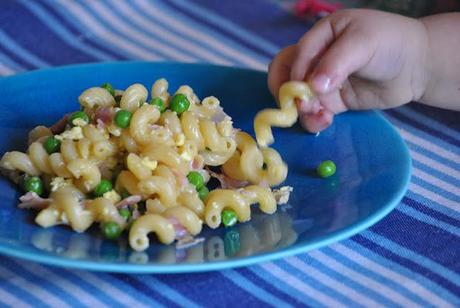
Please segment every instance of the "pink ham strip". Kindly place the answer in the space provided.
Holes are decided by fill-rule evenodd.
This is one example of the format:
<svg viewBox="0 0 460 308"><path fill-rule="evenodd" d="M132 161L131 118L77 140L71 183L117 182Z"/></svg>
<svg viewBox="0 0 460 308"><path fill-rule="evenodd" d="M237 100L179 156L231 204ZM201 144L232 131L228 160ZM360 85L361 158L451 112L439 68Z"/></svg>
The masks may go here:
<svg viewBox="0 0 460 308"><path fill-rule="evenodd" d="M42 198L39 196L34 192L27 192L27 193L23 195L18 199L22 202L18 205L19 208L30 209L43 209L47 207L52 201L52 199L46 199Z"/></svg>
<svg viewBox="0 0 460 308"><path fill-rule="evenodd" d="M232 189L241 188L245 187L249 185L249 182L245 181L240 181L232 178L224 174L219 174L208 169L209 174L213 177L217 179L220 183L222 189Z"/></svg>
<svg viewBox="0 0 460 308"><path fill-rule="evenodd" d="M139 195L132 195L122 200L116 204L117 209L118 208L122 208L128 206L133 205L141 201L142 199L143 198Z"/></svg>
<svg viewBox="0 0 460 308"><path fill-rule="evenodd" d="M69 114L66 114L58 121L50 127L49 128L54 135L62 133L65 129L67 122L68 122Z"/></svg>

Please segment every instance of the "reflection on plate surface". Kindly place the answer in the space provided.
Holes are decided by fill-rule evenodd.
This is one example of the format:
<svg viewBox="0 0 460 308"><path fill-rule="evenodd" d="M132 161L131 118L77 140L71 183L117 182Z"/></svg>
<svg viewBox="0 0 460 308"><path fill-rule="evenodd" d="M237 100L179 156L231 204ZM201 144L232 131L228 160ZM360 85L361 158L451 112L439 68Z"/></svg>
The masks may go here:
<svg viewBox="0 0 460 308"><path fill-rule="evenodd" d="M77 234L63 226L43 230L33 223L34 213L16 208L18 193L6 179L0 179L0 252L10 255L55 265L96 270L124 272L188 272L210 270L241 266L274 259L315 248L351 236L378 221L394 208L405 192L410 176L410 160L407 149L401 138L388 122L375 112L340 114L332 126L318 136L307 134L298 127L287 129L275 129L275 147L289 165L289 176L284 184L294 187L289 204L281 207L275 215L266 215L254 210L251 221L228 229L203 230L204 241L190 248L178 250L174 247L157 244L153 238L151 247L145 252L138 253L129 249L125 237L116 242L103 240L95 228L84 234ZM233 117L236 126L252 133L252 119L259 109L275 104L267 90L265 73L247 70L206 65L163 63L128 62L74 66L41 71L0 79L0 94L3 102L0 108L0 153L14 149L24 150L28 129L40 124L51 124L63 114L78 108L76 98L83 89L109 81L120 89L137 81L149 87L156 78L165 77L170 81L171 89L188 83L200 97L211 95L218 97L229 115ZM332 159L337 164L337 173L330 178L320 179L314 174L315 167L325 159Z"/></svg>

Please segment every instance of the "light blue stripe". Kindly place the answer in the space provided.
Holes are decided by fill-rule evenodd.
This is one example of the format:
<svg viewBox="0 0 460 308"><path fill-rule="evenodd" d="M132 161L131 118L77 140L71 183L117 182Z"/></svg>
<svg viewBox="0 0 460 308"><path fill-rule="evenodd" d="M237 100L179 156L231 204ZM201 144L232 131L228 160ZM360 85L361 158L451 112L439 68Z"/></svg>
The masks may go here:
<svg viewBox="0 0 460 308"><path fill-rule="evenodd" d="M83 1L85 2L79 2L78 5L76 1L75 4L81 8L89 15L93 17L104 27L114 33L118 36L123 38L127 41L131 43L131 45L138 46L136 47L141 48L146 52L151 53L166 59L175 60L177 59L171 57L163 51L158 50L153 47L151 47L140 41L125 34L119 30L116 29L93 9L89 6L89 2Z"/></svg>
<svg viewBox="0 0 460 308"><path fill-rule="evenodd" d="M49 65L48 63L29 52L29 51L18 44L4 32L0 29L0 41L2 46L31 64L38 68L41 67L48 67Z"/></svg>
<svg viewBox="0 0 460 308"><path fill-rule="evenodd" d="M428 306L430 304L426 300L415 294L405 287L397 282L386 278L376 273L356 262L328 247L321 249L321 251L337 261L359 273L378 282L387 287L391 289L396 293L398 293L402 296L424 307Z"/></svg>
<svg viewBox="0 0 460 308"><path fill-rule="evenodd" d="M405 106L393 110L419 123L429 127L442 133L456 140L460 140L458 131L454 130L447 126L419 112L414 109L407 107L409 106Z"/></svg>
<svg viewBox="0 0 460 308"><path fill-rule="evenodd" d="M54 7L59 13L63 17L70 23L77 28L83 33L90 33L92 34L87 36L87 39L99 44L104 43L109 48L114 48L111 42L106 40L103 38L98 36L93 32L92 28L88 27L77 19L73 14L67 11L67 9L60 4L54 1L50 0L42 0L47 2L49 5ZM115 52L121 54L128 59L138 59L138 57L125 49L116 47Z"/></svg>
<svg viewBox="0 0 460 308"><path fill-rule="evenodd" d="M460 196L450 192L436 185L431 184L419 177L412 175L412 180L411 178L412 183L416 184L424 188L442 196L445 198L450 200L454 202L459 202L460 205Z"/></svg>
<svg viewBox="0 0 460 308"><path fill-rule="evenodd" d="M456 178L437 169L436 168L429 165L426 165L417 160L413 159L413 167L415 167L437 178L442 180L455 186L460 187L460 178Z"/></svg>
<svg viewBox="0 0 460 308"><path fill-rule="evenodd" d="M135 288L128 282L121 279L114 278L108 274L98 274L98 278L102 279L109 284L111 284L121 290L128 293L133 297L139 301L149 306L157 308L162 307L166 307L154 299L153 296L148 296L142 292L140 292ZM114 274L117 275L122 275L120 274Z"/></svg>
<svg viewBox="0 0 460 308"><path fill-rule="evenodd" d="M460 299L454 295L449 291L443 288L426 277L416 272L414 272L403 266L397 263L385 258L369 249L351 240L345 240L340 243L353 250L357 253L367 258L368 258L382 266L391 270L398 273L404 277L411 277L413 281L415 281L422 286L427 290L436 294L441 298L451 303L458 301Z"/></svg>
<svg viewBox="0 0 460 308"><path fill-rule="evenodd" d="M185 10L190 12L199 17L206 20L214 25L219 26L227 31L236 35L248 42L250 42L264 50L269 53L275 55L280 49L280 48L262 38L247 31L243 28L236 24L226 19L223 16L217 15L211 11L195 3L192 5L184 1L176 0L170 0L171 2Z"/></svg>
<svg viewBox="0 0 460 308"><path fill-rule="evenodd" d="M457 163L451 160L438 155L436 152L423 148L409 140L405 139L405 141L411 151L415 151L428 157L439 162L440 163L453 169L457 169L457 171L460 167L460 164Z"/></svg>
<svg viewBox="0 0 460 308"><path fill-rule="evenodd" d="M355 290L356 292L388 307L395 306L395 303L389 299L378 293L374 290L363 284L360 281L354 280L347 276L343 275L334 268L330 268L323 263L307 254L302 254L298 256L301 261L311 265L326 275L333 279L341 282L348 287Z"/></svg>
<svg viewBox="0 0 460 308"><path fill-rule="evenodd" d="M242 289L246 290L249 293L256 297L260 300L265 302L275 307L292 307L292 306L276 297L264 290L260 288L249 280L237 272L233 270L228 270L222 271L220 273Z"/></svg>
<svg viewBox="0 0 460 308"><path fill-rule="evenodd" d="M106 60L114 60L116 59L107 54L92 47L84 44L77 38L60 24L60 22L54 17L46 12L43 8L38 5L38 2L27 1L25 0L20 0L20 3L28 9L42 21L48 28L54 32L64 41L71 46L97 59Z"/></svg>
<svg viewBox="0 0 460 308"><path fill-rule="evenodd" d="M458 237L460 237L460 229L452 225L420 212L411 207L404 204L401 204L396 208L403 213L419 221L430 225L438 228Z"/></svg>
<svg viewBox="0 0 460 308"><path fill-rule="evenodd" d="M359 234L362 236L380 246L390 250L395 254L403 258L408 259L436 273L447 280L460 287L460 276L451 270L436 262L435 262L428 258L404 247L376 233L369 230L367 230Z"/></svg>
<svg viewBox="0 0 460 308"><path fill-rule="evenodd" d="M172 288L155 278L150 275L145 275L143 276L133 276L132 278L149 285L154 287L157 292L163 296L176 303L180 303L180 305L190 308L194 307L196 308L201 307L189 299Z"/></svg>
<svg viewBox="0 0 460 308"><path fill-rule="evenodd" d="M241 63L223 53L218 49L214 46L206 41L202 40L203 41L197 41L188 37L181 32L174 29L169 23L165 23L156 17L152 15L147 15L146 11L139 7L135 7L138 5L134 1L130 3L132 8L136 10L140 16L154 23L161 24L162 27L171 33L171 35L179 36L186 41L194 44L198 44L213 53L220 57L223 61L231 63ZM181 18L180 20L181 23L184 22ZM189 25L190 29L193 26Z"/></svg>
<svg viewBox="0 0 460 308"><path fill-rule="evenodd" d="M8 67L17 72L23 71L27 70L25 68L12 60L6 55L4 53L0 52L0 62L1 62L7 65Z"/></svg>
<svg viewBox="0 0 460 308"><path fill-rule="evenodd" d="M189 24L193 28L198 31L205 33L209 36L211 36L222 44L227 46L231 46L231 48L238 51L246 56L252 58L256 62L268 64L271 59L268 58L245 47L234 41L230 38L219 33L211 28L200 24L196 22L189 17L180 12L175 11L168 7L161 1L155 1L155 6L153 6L153 10L156 7L161 8L164 13L175 18L180 18L182 22ZM200 42L209 47L214 48L208 43L204 42ZM145 2L150 6L152 6L152 3L148 1Z"/></svg>
<svg viewBox="0 0 460 308"><path fill-rule="evenodd" d="M297 270L294 266L290 264L283 260L281 260L276 262L277 265L295 277L311 286L314 286L315 289L325 294L343 304L348 307L361 307L363 306L354 301L350 298L336 291L332 288L324 284L315 278L314 276L308 275L302 271Z"/></svg>
<svg viewBox="0 0 460 308"><path fill-rule="evenodd" d="M40 299L29 292L26 291L21 288L19 288L11 283L8 279L5 279L0 282L0 287L5 291L19 298L24 302L32 306L33 307L47 307L44 302L43 303ZM14 272L15 272L14 269L9 267L5 266L9 271ZM1 271L5 271L2 264L0 268ZM15 273L19 276L21 276L25 279L28 279L23 276L19 274Z"/></svg>
<svg viewBox="0 0 460 308"><path fill-rule="evenodd" d="M45 286L46 290L54 295L58 298L63 301L70 306L77 304L81 306L84 306L80 299L71 294L61 287L57 282L53 280L48 277L43 277L39 275L34 273L33 269L29 269L26 262L20 262L17 260L10 259L10 261L11 269L14 268L20 270L21 276L26 278L32 283L40 285ZM56 274L52 269L46 268L49 270ZM36 266L41 266L39 265L33 265Z"/></svg>
<svg viewBox="0 0 460 308"><path fill-rule="evenodd" d="M251 266L246 269L251 271L259 277L275 288L300 302L306 303L307 305L317 307L323 307L325 306L314 299L315 298L310 297L296 289L287 284L283 281L282 277L278 277L273 275L264 269L259 266Z"/></svg>
<svg viewBox="0 0 460 308"><path fill-rule="evenodd" d="M407 196L416 201L420 203L424 206L438 212L457 220L460 220L460 213L444 206L434 201L416 193L408 189Z"/></svg>
<svg viewBox="0 0 460 308"><path fill-rule="evenodd" d="M435 136L401 121L398 119L386 113L385 116L387 118L393 123L397 126L403 128L408 131L420 138L423 139L427 140L434 144L435 144L444 149L448 149L452 152L460 155L460 148L459 148L454 145L450 143L448 143L441 139Z"/></svg>

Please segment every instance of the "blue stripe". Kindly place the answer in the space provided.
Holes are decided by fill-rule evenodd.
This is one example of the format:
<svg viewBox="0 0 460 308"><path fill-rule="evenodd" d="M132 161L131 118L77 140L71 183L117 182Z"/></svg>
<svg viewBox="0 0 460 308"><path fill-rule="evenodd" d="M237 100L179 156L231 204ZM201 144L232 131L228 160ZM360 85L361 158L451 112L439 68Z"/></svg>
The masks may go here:
<svg viewBox="0 0 460 308"><path fill-rule="evenodd" d="M459 136L458 131L460 129L460 125L457 129L453 129L433 119L419 111L413 108L409 107L414 105L413 104L407 105L401 107L394 110L407 117L412 119L417 122L427 125L436 131L441 132L446 135L456 140L459 140ZM456 111L447 110L445 112L454 113ZM458 113L459 118L460 117L460 113Z"/></svg>
<svg viewBox="0 0 460 308"><path fill-rule="evenodd" d="M383 296L379 293L365 285L361 282L357 280L353 280L339 272L334 268L330 268L321 262L307 254L303 254L298 256L299 259L304 262L309 264L331 278L341 282L358 293L362 294L371 299L383 305L388 307L395 306L395 303L386 297Z"/></svg>
<svg viewBox="0 0 460 308"><path fill-rule="evenodd" d="M426 165L422 163L417 160L413 159L413 167L414 167L423 171L443 181L453 185L457 187L460 187L460 179L458 179L450 175L440 171L434 167L427 165Z"/></svg>
<svg viewBox="0 0 460 308"><path fill-rule="evenodd" d="M290 10L280 9L280 5L273 2L280 2L287 3L290 1L270 1L262 0L240 1L220 1L198 0L193 0L194 3L199 3L202 7L206 7L208 12L213 11L218 16L219 20L223 18L231 22L230 27L226 27L228 31L232 31L231 25L238 24L238 30L251 33L245 36L250 42L252 37L256 36L261 40L271 43L271 50L275 47L275 51L279 50L279 46L284 47L297 42L308 30L314 23L314 19L295 18Z"/></svg>
<svg viewBox="0 0 460 308"><path fill-rule="evenodd" d="M36 68L41 67L48 67L49 64L32 54L21 46L19 45L0 29L0 40L2 47L2 51L8 51L10 57L13 57L10 55L15 54L17 58L22 60L20 61L15 61L21 64L27 63L29 67L31 66Z"/></svg>
<svg viewBox="0 0 460 308"><path fill-rule="evenodd" d="M203 18L202 16L197 16L197 10L192 6L188 6L187 8L183 8L181 3L177 1L173 0L167 0L163 1L170 6L175 10L179 11L181 13L186 15L190 18L204 25L209 28L219 32L225 36L235 41L239 44L258 54L267 58L272 58L274 55L274 53L270 53L263 50L257 46L252 44L248 42L236 35L235 35L208 21L207 17Z"/></svg>
<svg viewBox="0 0 460 308"><path fill-rule="evenodd" d="M338 292L332 286L330 287L315 279L315 277L306 274L302 271L297 270L295 267L283 260L281 260L276 262L276 264L286 271L294 276L301 281L305 282L310 286L314 286L315 289L325 294L343 304L346 306L351 307L362 306L349 298Z"/></svg>
<svg viewBox="0 0 460 308"><path fill-rule="evenodd" d="M74 34L70 32L62 26L60 22L42 8L37 3L24 0L20 0L20 3L26 7L42 21L50 30L55 32L65 43L77 49L82 52L87 54L95 59L110 60L115 60L115 58L101 51L97 50L91 46L86 44L82 44L79 40L74 38Z"/></svg>
<svg viewBox="0 0 460 308"><path fill-rule="evenodd" d="M444 134L444 133L426 125L413 120L402 113L399 113L395 110L388 109L390 110L385 110L385 113L389 114L400 121L407 123L416 128L423 131L428 133L435 137L455 146L460 147L460 140L455 139L448 135Z"/></svg>
<svg viewBox="0 0 460 308"><path fill-rule="evenodd" d="M442 206L438 205L434 205L434 209L429 208L427 204L423 204L410 196L406 196L402 199L403 203L419 212L443 222L449 225L460 227L460 213L452 211L451 216L445 214L445 213L438 211Z"/></svg>
<svg viewBox="0 0 460 308"><path fill-rule="evenodd" d="M134 275L112 274L113 277L128 284L139 292L140 292L149 298L151 301L156 302L155 305L159 305L167 307L179 307L176 302L171 301L166 297L162 294L158 292L155 288L148 285L136 279Z"/></svg>
<svg viewBox="0 0 460 308"><path fill-rule="evenodd" d="M147 52L162 57L162 58L174 60L170 55L164 52L149 46L145 43L140 41L125 34L119 30L116 29L93 9L90 7L88 2L79 2L78 6L82 8L87 14L95 18L104 28L109 29L113 33L129 42L133 45L143 49Z"/></svg>
<svg viewBox="0 0 460 308"><path fill-rule="evenodd" d="M237 286L246 291L252 295L258 298L258 300L274 307L293 307L287 303L282 301L265 290L260 288L249 280L244 277L237 272L232 270L221 271L221 274L233 282Z"/></svg>
<svg viewBox="0 0 460 308"><path fill-rule="evenodd" d="M455 227L451 225L438 220L428 215L419 212L411 207L405 206L399 206L397 210L408 216L421 222L432 226L440 229L444 231L452 234L458 237L460 237L460 228Z"/></svg>
<svg viewBox="0 0 460 308"><path fill-rule="evenodd" d="M247 268L240 268L236 270L239 274L247 279L256 285L262 287L264 291L265 290L271 294L296 307L296 306L300 305L301 302L292 297L288 294L281 292L273 286L273 283L267 283L267 282L256 275Z"/></svg>
<svg viewBox="0 0 460 308"><path fill-rule="evenodd" d="M429 277L435 282L442 286L454 294L460 293L460 288L453 283L449 278L445 277L446 273L443 271L439 271L439 265L430 266L435 263L418 254L411 252L398 244L394 245L389 241L380 236L377 237L383 240L377 240L375 236L370 236L366 231L352 238L353 240L383 256L408 268L416 272Z"/></svg>
<svg viewBox="0 0 460 308"><path fill-rule="evenodd" d="M284 293L292 297L301 302L306 303L310 306L317 307L323 307L324 305L319 302L315 299L307 295L292 287L283 281L283 277L278 277L273 275L264 269L259 266L252 266L247 268L260 278L268 283L272 284L275 288Z"/></svg>
<svg viewBox="0 0 460 308"><path fill-rule="evenodd" d="M450 159L442 157L433 150L427 150L427 149L420 146L407 139L405 139L405 141L410 149L411 151L415 151L434 160L438 161L437 162L449 167L453 169L457 169L460 168L460 164L459 164L455 162ZM418 133L416 132L410 132L414 135L418 135Z"/></svg>
<svg viewBox="0 0 460 308"><path fill-rule="evenodd" d="M446 126L456 131L460 130L460 124L458 120L460 115L460 112L456 111L438 108L432 106L416 103L413 103L406 105L409 109L426 115L433 119L438 121L442 123Z"/></svg>
<svg viewBox="0 0 460 308"><path fill-rule="evenodd" d="M330 248L327 247L321 250L330 257L359 273L371 279L376 281L398 293L404 297L422 306L422 307L426 307L429 303L419 296L413 293L408 289L399 283L387 278L380 275L372 271L351 259L335 251Z"/></svg>
<svg viewBox="0 0 460 308"><path fill-rule="evenodd" d="M413 175L411 181L412 179L412 183L416 184L422 187L442 196L445 198L450 200L454 202L459 202L460 204L460 195L457 195L438 186L430 183L422 178L417 176Z"/></svg>
<svg viewBox="0 0 460 308"><path fill-rule="evenodd" d="M219 286L219 290L214 290L222 302L232 302L235 298L244 299L244 303L247 305L254 304L262 304L259 300L250 293L238 287L231 281L218 272L213 272L211 273L196 273L192 275L157 275L156 277L164 283L173 286L179 292L185 294L195 302L205 306L210 302L209 298L210 296L209 292L203 292L203 289L208 288L210 280L212 281L212 285ZM231 290L231 292L219 292L222 290Z"/></svg>
<svg viewBox="0 0 460 308"><path fill-rule="evenodd" d="M33 307L47 307L43 301L29 292L23 290L23 289L19 288L15 285L11 284L10 280L8 279L2 279L0 287L7 292L19 298L26 303L30 304ZM13 272L17 275L25 279L27 279L27 278L18 273L14 271L14 269L8 267L8 271L9 270ZM4 271L2 267L3 266L0 266L0 270ZM6 258L2 258L2 260L4 259Z"/></svg>
<svg viewBox="0 0 460 308"><path fill-rule="evenodd" d="M387 258L385 258L353 240L348 240L340 242L341 244L370 259L374 262L395 272L414 281L415 281L426 289L436 294L441 298L451 303L456 301L460 298L456 298L452 293L441 287L426 276L421 274L417 272L412 271L406 267L402 266L398 263L391 260ZM404 286L405 282L400 281Z"/></svg>
<svg viewBox="0 0 460 308"><path fill-rule="evenodd" d="M74 18L67 19L63 16L70 16L64 13L62 17L59 13L58 5L52 4L51 5L45 2L49 0L41 0L40 5L45 8L49 15L53 16L57 21L57 23L60 23L70 31L72 36L81 39L81 41L87 45L108 55L115 59L123 59L125 58L122 53L118 53L117 49L110 48L109 46L102 44L100 40L96 39L94 41L90 39L94 36L88 35L86 30L81 31L79 30L80 26L79 22Z"/></svg>
<svg viewBox="0 0 460 308"><path fill-rule="evenodd" d="M70 46L47 27L34 15L16 1L10 3L10 9L16 13L5 20L6 24L3 28L4 33L12 38L21 38L22 47L30 53L29 58L34 60L38 65L39 61L56 65L79 62L88 62L96 60Z"/></svg>
<svg viewBox="0 0 460 308"><path fill-rule="evenodd" d="M154 286L155 290L163 296L168 299L172 302L179 304L180 302L180 306L183 306L191 308L198 308L199 306L190 299L188 298L188 294L184 293L187 297L178 292L173 288L164 283L159 279L155 278L154 275L146 275L142 277L136 277L137 280L141 280L146 282L146 285L150 288Z"/></svg>
<svg viewBox="0 0 460 308"><path fill-rule="evenodd" d="M3 63L9 67L17 72L24 71L25 69L24 67L15 62L11 59L4 53L0 52L0 62Z"/></svg>

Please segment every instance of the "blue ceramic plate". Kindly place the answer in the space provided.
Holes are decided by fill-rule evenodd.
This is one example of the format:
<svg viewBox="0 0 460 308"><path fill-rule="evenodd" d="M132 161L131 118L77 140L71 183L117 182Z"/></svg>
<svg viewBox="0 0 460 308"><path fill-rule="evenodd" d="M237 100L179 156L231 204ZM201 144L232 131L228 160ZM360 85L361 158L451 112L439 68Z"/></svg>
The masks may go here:
<svg viewBox="0 0 460 308"><path fill-rule="evenodd" d="M367 228L387 215L398 203L405 193L410 177L411 162L406 145L392 126L377 112L350 112L338 116L332 126L318 136L305 133L297 126L289 129L275 130L275 147L289 164L289 175L285 183L295 188L289 203L273 215L265 215L254 211L252 222L240 224L231 229L203 230L204 242L186 250L177 250L172 246L159 245L155 241L147 251L139 253L129 249L125 236L117 242L103 240L95 228L84 234L77 234L62 226L43 229L33 223L34 213L16 208L19 192L5 179L0 179L0 253L52 265L93 270L132 273L171 273L204 271L243 266L284 257L316 248L344 239ZM78 109L77 97L86 88L108 82L119 88L124 88L133 83L140 82L149 88L156 78L164 77L168 79L172 90L183 84L189 84L200 97L213 95L219 98L228 114L232 116L236 126L252 133L253 117L259 109L276 105L266 86L266 73L242 69L215 66L169 63L126 62L80 65L38 71L0 79L0 153L10 150L25 150L28 129L40 124L51 125L65 113ZM337 174L327 179L319 179L313 172L319 161L332 159L337 164Z"/></svg>

